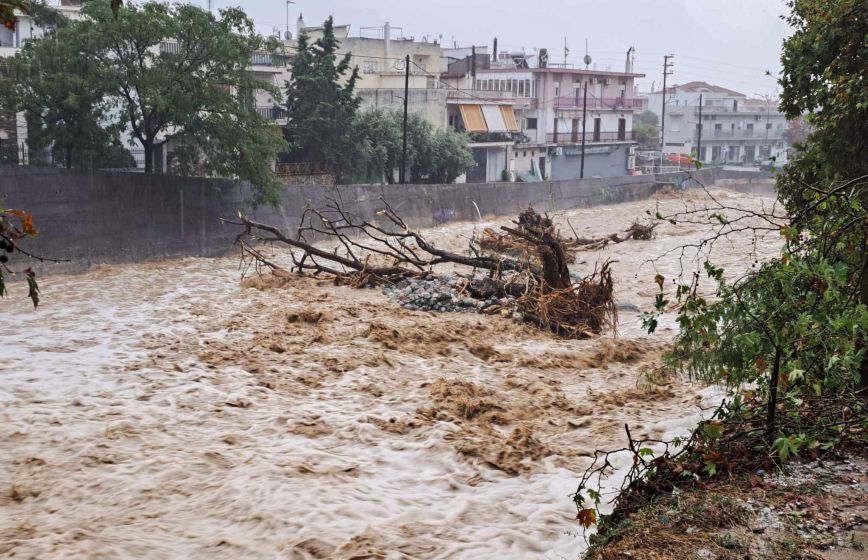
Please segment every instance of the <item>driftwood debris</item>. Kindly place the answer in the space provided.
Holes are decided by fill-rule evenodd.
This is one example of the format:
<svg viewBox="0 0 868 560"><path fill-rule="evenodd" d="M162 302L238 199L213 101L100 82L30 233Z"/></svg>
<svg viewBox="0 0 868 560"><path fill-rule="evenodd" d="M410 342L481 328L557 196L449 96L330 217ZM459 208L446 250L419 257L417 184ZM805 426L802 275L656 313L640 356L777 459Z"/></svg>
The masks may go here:
<svg viewBox="0 0 868 560"><path fill-rule="evenodd" d="M309 208L305 210L295 236L288 235L275 226L257 222L243 215L237 221L225 220L245 228L235 241L242 249L242 258L282 276L293 271L327 275L356 287L395 283L403 279L417 279L436 274L435 267L447 264L457 267L463 280L461 291L473 298L514 297L516 309L523 319L565 337L576 338L588 336L616 326L617 314L613 299L613 282L608 263L588 277L573 283L568 266L570 252L555 231L550 219L529 209L521 214L513 227L505 227L504 231L522 247L522 251L509 255L486 249L485 244L472 241L467 253L458 253L438 248L408 226L385 200L376 220L361 220L352 215L336 200L329 200L323 209ZM289 247L292 264L289 272L261 252L261 243L274 243Z"/></svg>

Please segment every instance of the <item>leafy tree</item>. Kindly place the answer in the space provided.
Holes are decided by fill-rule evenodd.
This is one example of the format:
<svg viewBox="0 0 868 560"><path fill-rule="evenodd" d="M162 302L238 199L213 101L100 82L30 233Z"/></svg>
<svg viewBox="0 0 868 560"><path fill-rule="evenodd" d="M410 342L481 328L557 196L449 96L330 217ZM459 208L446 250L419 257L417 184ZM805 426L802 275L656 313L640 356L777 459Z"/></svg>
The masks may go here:
<svg viewBox="0 0 868 560"><path fill-rule="evenodd" d="M2 0L0 3L0 24L13 31L18 20L15 11L17 10L25 14L29 12L30 5L28 0Z"/></svg>
<svg viewBox="0 0 868 560"><path fill-rule="evenodd" d="M351 56L348 52L338 61L337 53L339 42L334 35L333 18L329 17L324 23L322 37L311 43L308 35L302 31L298 38L297 51L290 63L291 77L286 84L286 104L288 123L284 130L284 136L290 146L285 158L289 162L319 163L328 171L340 178L350 173L364 156L353 133L353 124L361 101L353 93L359 77L358 68L350 68Z"/></svg>
<svg viewBox="0 0 868 560"><path fill-rule="evenodd" d="M397 119L397 112L378 110L361 111L358 116L353 128L360 143L365 162L364 166L369 176L375 176L391 184L395 179L395 170L401 165L402 131Z"/></svg>
<svg viewBox="0 0 868 560"><path fill-rule="evenodd" d="M796 157L777 178L778 195L788 209L786 215L723 206L703 210L719 227L717 235L704 243L705 248L721 237L738 232L764 232L782 235L786 243L780 257L754 268L736 281L727 281L724 270L707 261L704 272L717 283L716 300L706 299L697 289L699 277L678 287L680 333L667 364L710 382L725 381L764 402L765 433L782 460L804 448L834 447L846 434L864 433L868 425L868 409L859 393L866 385L866 338L868 331L868 230L866 198L868 191L868 160L863 156L868 130L868 86L864 79L864 61L868 59L864 0L792 0L789 21L796 31L784 44L783 57L783 105L790 119L807 113L811 129ZM738 396L730 410L739 420L749 419L760 411L741 405ZM675 223L698 220L698 213L690 211L663 217ZM661 277L657 307L663 309L667 303ZM648 315L646 325L652 330L656 325L654 317Z"/></svg>
<svg viewBox="0 0 868 560"><path fill-rule="evenodd" d="M659 120L658 116L652 111L647 110L634 116L633 123L633 139L637 141L641 147L648 148L653 148L657 146L660 137Z"/></svg>
<svg viewBox="0 0 868 560"><path fill-rule="evenodd" d="M259 88L279 98L278 89L255 78L247 69L253 52L264 50L276 53L278 42L256 35L252 21L238 8L223 9L218 17L193 5L167 5L154 2L114 9L116 2L90 0L82 8L83 19L64 25L57 33L38 42L51 44L22 53L23 64L38 62L34 55L50 51L58 60L41 73L29 73L20 84L19 93L44 87L38 81L81 86L82 96L72 95L57 104L60 89L46 97L40 116L68 106L78 111L94 100L88 119L76 119L77 125L123 126L145 150L145 172L153 172L155 148L169 141L177 145L177 170L182 173L196 172L248 179L256 189L257 201L275 202L282 184L270 168L285 145L278 130L257 114L247 96ZM174 48L161 51L160 44L170 40ZM58 126L51 131L57 142ZM65 133L75 138L74 128ZM70 126L63 118L56 123Z"/></svg>
<svg viewBox="0 0 868 560"><path fill-rule="evenodd" d="M449 128L436 129L420 115L411 113L408 117L408 128L407 156L408 180L413 183L450 183L473 166L475 162L467 142L467 137ZM394 183L395 170L401 166L403 142L403 113L398 111L387 111L375 110L361 113L354 128L357 138L361 139L367 167L383 175L388 183Z"/></svg>
<svg viewBox="0 0 868 560"><path fill-rule="evenodd" d="M51 146L57 157L70 169L74 163L90 162L118 140L120 129L119 123L110 124L109 106L104 101L105 90L91 77L99 70L92 61L82 60L77 51L68 47L76 42L69 29L60 19L52 19L58 29L47 39L27 42L20 53L8 61L8 69L0 83L0 96L4 101L3 106L25 112L28 129L28 145L33 155L37 150ZM33 4L35 18L38 4Z"/></svg>
<svg viewBox="0 0 868 560"><path fill-rule="evenodd" d="M786 176L779 184L780 195L790 210L795 211L810 203L810 191L803 186L863 176L868 173L868 159L865 154L868 138L868 82L865 77L868 54L868 6L864 0L788 0L791 13L786 19L795 32L784 44L782 59L784 74L780 81L782 88L781 107L789 119L796 119L805 114L811 133L794 160L789 163Z"/></svg>
<svg viewBox="0 0 868 560"><path fill-rule="evenodd" d="M641 147L647 148L656 147L659 142L660 132L658 127L634 120L633 127L633 139L638 142Z"/></svg>
<svg viewBox="0 0 868 560"><path fill-rule="evenodd" d="M637 114L634 118L634 123L636 122L651 126L652 127L657 127L659 124L659 119L655 112L648 110L646 110L641 113Z"/></svg>

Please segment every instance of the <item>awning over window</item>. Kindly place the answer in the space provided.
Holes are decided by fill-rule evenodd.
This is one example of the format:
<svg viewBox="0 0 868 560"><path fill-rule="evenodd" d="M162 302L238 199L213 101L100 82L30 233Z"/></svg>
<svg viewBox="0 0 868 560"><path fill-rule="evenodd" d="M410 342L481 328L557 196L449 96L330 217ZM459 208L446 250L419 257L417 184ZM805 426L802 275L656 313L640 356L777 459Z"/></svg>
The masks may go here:
<svg viewBox="0 0 868 560"><path fill-rule="evenodd" d="M466 132L473 133L487 132L486 122L480 105L460 105L459 108Z"/></svg>
<svg viewBox="0 0 868 560"><path fill-rule="evenodd" d="M489 132L496 133L507 132L506 124L504 120L503 115L498 105L482 105L482 112L485 118L485 121Z"/></svg>
<svg viewBox="0 0 868 560"><path fill-rule="evenodd" d="M499 133L519 131L516 119L512 106L506 105L499 105L461 104L459 108L466 132L472 133L487 132Z"/></svg>
<svg viewBox="0 0 868 560"><path fill-rule="evenodd" d="M500 108L504 122L505 122L507 131L512 132L519 132L519 128L517 122L512 106L505 105L501 105Z"/></svg>

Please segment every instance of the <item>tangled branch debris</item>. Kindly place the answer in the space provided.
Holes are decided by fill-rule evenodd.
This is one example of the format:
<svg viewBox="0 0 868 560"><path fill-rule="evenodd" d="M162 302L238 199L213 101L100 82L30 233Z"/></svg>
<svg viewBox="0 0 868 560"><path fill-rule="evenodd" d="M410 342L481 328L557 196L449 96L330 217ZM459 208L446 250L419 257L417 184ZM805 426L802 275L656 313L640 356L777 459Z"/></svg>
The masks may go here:
<svg viewBox="0 0 868 560"><path fill-rule="evenodd" d="M631 239L638 240L650 240L653 236L657 223L646 225L635 222L622 234L615 233L597 238L581 238L573 231L574 237L563 237L556 230L549 216L541 216L531 208L519 215L519 220L514 222L519 228L501 226L502 233L489 228L484 229L480 235L478 241L480 247L492 252L517 258L528 259L535 257L537 243L527 240L528 234L538 239L547 236L554 238L562 247L568 262L575 262L578 251L598 250L610 243L621 243Z"/></svg>
<svg viewBox="0 0 868 560"><path fill-rule="evenodd" d="M357 219L333 198L322 209L306 208L295 236L289 236L274 226L254 221L241 214L238 221L225 221L245 227L235 242L241 247L243 259L260 270L265 267L281 277L290 274L256 248L259 243L277 243L291 248L292 271L331 275L336 281L356 287L394 285L403 280L419 280L436 276L434 266L449 264L464 270L455 288L461 296L484 300L503 298L512 305L513 316L565 337L574 338L586 337L616 326L617 312L613 299L613 280L608 262L590 276L573 282L567 265L570 255L564 241L556 232L550 219L529 209L521 214L513 227L504 228L516 247L522 248L511 255L501 254L473 241L465 254L440 249L412 230L385 200L376 221Z"/></svg>

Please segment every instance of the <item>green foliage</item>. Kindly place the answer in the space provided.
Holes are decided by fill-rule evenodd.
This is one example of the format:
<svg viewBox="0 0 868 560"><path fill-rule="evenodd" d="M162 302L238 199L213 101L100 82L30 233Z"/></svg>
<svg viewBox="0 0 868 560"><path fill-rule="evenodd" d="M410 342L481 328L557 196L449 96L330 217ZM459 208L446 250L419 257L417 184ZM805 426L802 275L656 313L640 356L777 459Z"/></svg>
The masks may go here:
<svg viewBox="0 0 868 560"><path fill-rule="evenodd" d="M652 127L659 127L659 119L655 112L648 110L646 110L641 113L637 114L634 118L634 122L638 122Z"/></svg>
<svg viewBox="0 0 868 560"><path fill-rule="evenodd" d="M351 173L365 155L360 144L353 134L353 127L360 101L354 94L355 86L359 78L358 68L350 68L351 58L349 52L338 61L337 53L339 42L334 35L333 18L329 17L324 23L322 37L312 43L306 33L302 32L298 37L297 52L290 62L291 78L286 84L286 104L288 124L284 129L284 136L290 145L285 160L292 162L304 162L320 164L339 179Z"/></svg>
<svg viewBox="0 0 868 560"><path fill-rule="evenodd" d="M265 51L277 54L278 42L257 35L252 22L238 7L221 10L219 17L190 4L169 5L152 2L119 7L118 1L92 0L84 3L82 20L69 22L19 55L20 74L4 87L5 97L44 122L43 138L56 144L66 138L85 138L88 144L111 145L117 128L124 128L144 147L146 172L152 172L154 148L169 141L176 148L176 172L236 177L251 182L256 189L257 201L276 202L281 185L271 166L285 145L278 130L257 114L247 94L259 88L279 98L279 91L247 71L252 53ZM160 43L171 40L174 49L161 51ZM41 92L36 101L27 97L30 92Z"/></svg>
<svg viewBox="0 0 868 560"><path fill-rule="evenodd" d="M826 449L836 446L848 428L868 429L868 415L855 392L866 385L866 353L868 326L868 221L868 159L864 155L868 126L868 85L864 78L868 47L864 0L792 0L789 21L795 34L785 42L782 58L784 69L782 106L791 119L809 112L810 132L795 158L778 177L778 193L789 214L783 217L764 212L751 213L768 229L779 228L785 244L780 257L755 266L738 280L728 281L724 269L705 261L703 273L717 285L715 297L709 300L698 291L699 273L691 282L677 285L679 335L666 363L669 369L687 371L694 379L726 384L750 402L765 402L765 430L774 453L783 461L805 449ZM720 211L702 211L709 224L721 231L747 230L732 221L723 207ZM760 411L737 400L726 408L729 420L751 422ZM656 327L656 314L646 314L645 325L650 331ZM665 301L662 282L658 301Z"/></svg>
<svg viewBox="0 0 868 560"><path fill-rule="evenodd" d="M41 148L51 147L57 157L67 168L76 167L81 163L93 161L117 142L120 130L119 124L109 124L111 107L104 101L104 89L92 76L99 70L94 61L80 58L78 50L68 48L77 42L71 29L63 24L47 39L26 42L21 52L9 61L8 71L0 82L0 96L4 106L17 111L24 111L28 129L28 143L31 155ZM52 12L52 9L34 4L34 11Z"/></svg>
<svg viewBox="0 0 868 560"><path fill-rule="evenodd" d="M30 3L26 0L2 0L0 3L0 24L13 31L18 20L15 11L17 10L23 13L29 13Z"/></svg>
<svg viewBox="0 0 868 560"><path fill-rule="evenodd" d="M10 267L10 260L21 253L29 257L33 256L21 249L19 244L22 239L39 235L33 224L33 216L23 210L7 209L0 206L0 297L5 297L7 293L5 278L7 273L16 273ZM36 274L28 268L19 272L25 277L28 288L28 296L36 308L39 302L39 287L36 280Z"/></svg>
<svg viewBox="0 0 868 560"><path fill-rule="evenodd" d="M796 157L787 165L787 172L778 183L780 196L793 214L810 204L810 191L804 188L804 184L815 185L868 175L868 159L865 154L868 131L868 82L865 78L868 55L868 6L864 0L788 0L791 12L787 20L795 33L785 41L782 57L784 74L780 81L783 91L780 106L791 120L805 115L811 133L801 145Z"/></svg>
<svg viewBox="0 0 868 560"><path fill-rule="evenodd" d="M648 148L656 146L659 142L660 132L659 127L638 121L634 119L633 126L633 139L637 141L641 147Z"/></svg>
<svg viewBox="0 0 868 560"><path fill-rule="evenodd" d="M475 164L466 136L449 128L436 129L420 115L410 113L408 117L408 180L413 183L451 183ZM362 146L363 166L386 179L390 183L394 182L395 170L401 166L402 148L403 114L398 111L387 111L376 110L361 112L353 129L356 137Z"/></svg>

